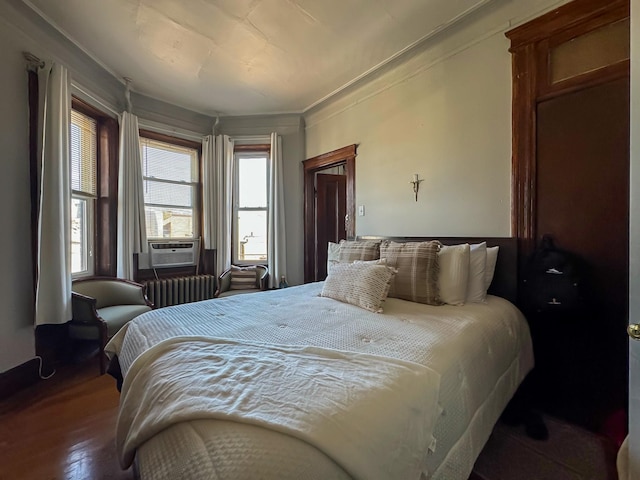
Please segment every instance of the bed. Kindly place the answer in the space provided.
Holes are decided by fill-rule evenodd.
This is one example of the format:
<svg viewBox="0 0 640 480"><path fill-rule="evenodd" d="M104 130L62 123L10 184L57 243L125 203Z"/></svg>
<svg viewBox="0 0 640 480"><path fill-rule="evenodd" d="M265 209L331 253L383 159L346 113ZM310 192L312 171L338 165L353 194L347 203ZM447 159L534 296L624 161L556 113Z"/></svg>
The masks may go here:
<svg viewBox="0 0 640 480"><path fill-rule="evenodd" d="M129 322L110 342L106 349L124 376L116 438L122 468L134 462L140 479L208 478L318 479L383 478L467 479L497 419L534 363L527 321L512 303L515 293L515 239L486 239L488 245L501 245L494 279L484 302L461 305L432 305L388 297L380 314L346 302L324 297L325 282L158 309ZM479 239L440 238L441 243L473 242Z"/></svg>

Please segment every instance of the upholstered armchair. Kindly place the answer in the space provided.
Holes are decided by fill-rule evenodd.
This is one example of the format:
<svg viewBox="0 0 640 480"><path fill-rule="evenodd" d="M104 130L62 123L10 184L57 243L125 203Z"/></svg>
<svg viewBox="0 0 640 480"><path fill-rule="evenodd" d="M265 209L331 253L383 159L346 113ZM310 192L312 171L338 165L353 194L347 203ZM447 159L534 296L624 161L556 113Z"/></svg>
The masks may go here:
<svg viewBox="0 0 640 480"><path fill-rule="evenodd" d="M259 265L243 267L232 265L229 269L225 270L218 278L218 289L214 297L222 297L267 290L268 288L268 281L269 271L267 267L263 265Z"/></svg>
<svg viewBox="0 0 640 480"><path fill-rule="evenodd" d="M122 279L106 277L93 277L74 281L72 285L72 302L73 318L68 325L69 337L74 340L98 342L99 350L100 373L104 374L106 370L106 357L104 353L104 348L109 339L116 333L129 321L141 314L151 310L154 306L147 298L145 294L145 287L137 283Z"/></svg>

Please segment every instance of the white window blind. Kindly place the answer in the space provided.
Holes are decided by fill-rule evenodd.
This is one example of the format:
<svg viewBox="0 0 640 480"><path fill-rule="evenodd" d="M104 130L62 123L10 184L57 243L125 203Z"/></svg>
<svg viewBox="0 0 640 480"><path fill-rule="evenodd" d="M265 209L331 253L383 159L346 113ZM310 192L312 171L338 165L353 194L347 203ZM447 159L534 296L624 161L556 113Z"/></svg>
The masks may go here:
<svg viewBox="0 0 640 480"><path fill-rule="evenodd" d="M180 238L187 237L192 238L196 236L195 223L196 188L198 183L198 153L196 149L176 145L142 137L141 141L142 172L143 176L145 209L148 238Z"/></svg>
<svg viewBox="0 0 640 480"><path fill-rule="evenodd" d="M97 121L93 118L72 109L70 126L71 180L71 270L74 278L90 275L94 273L93 255L94 219L94 202L97 195Z"/></svg>
<svg viewBox="0 0 640 480"><path fill-rule="evenodd" d="M96 127L97 123L96 120L72 109L71 116L70 141L71 159L71 187L73 192L88 195L86 196L96 197L97 143Z"/></svg>

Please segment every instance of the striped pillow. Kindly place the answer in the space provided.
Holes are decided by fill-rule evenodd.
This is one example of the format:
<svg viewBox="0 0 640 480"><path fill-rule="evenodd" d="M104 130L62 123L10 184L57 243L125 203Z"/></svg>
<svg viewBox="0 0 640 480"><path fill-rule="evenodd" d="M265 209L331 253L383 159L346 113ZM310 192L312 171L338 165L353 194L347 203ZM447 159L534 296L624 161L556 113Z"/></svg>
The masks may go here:
<svg viewBox="0 0 640 480"><path fill-rule="evenodd" d="M230 290L241 290L257 288L257 272L254 266L245 267L231 266Z"/></svg>
<svg viewBox="0 0 640 480"><path fill-rule="evenodd" d="M340 249L337 260L342 263L351 263L357 260L375 260L380 258L380 241L350 241L342 240L340 243Z"/></svg>
<svg viewBox="0 0 640 480"><path fill-rule="evenodd" d="M321 296L332 298L336 300L363 308L370 311L378 313L382 312L382 305L387 296L395 270L379 264L361 263L340 263L333 266L329 275L324 283Z"/></svg>
<svg viewBox="0 0 640 480"><path fill-rule="evenodd" d="M376 260L380 258L379 251L380 241L353 241L341 240L339 244L328 242L327 274L331 272L333 266L339 263L352 263L356 261L363 261Z"/></svg>
<svg viewBox="0 0 640 480"><path fill-rule="evenodd" d="M385 258L388 266L396 269L397 273L392 282L388 296L425 304L436 305L442 305L439 295L438 281L439 273L438 252L441 245L439 241L397 243L392 241L384 241L380 246L380 257Z"/></svg>

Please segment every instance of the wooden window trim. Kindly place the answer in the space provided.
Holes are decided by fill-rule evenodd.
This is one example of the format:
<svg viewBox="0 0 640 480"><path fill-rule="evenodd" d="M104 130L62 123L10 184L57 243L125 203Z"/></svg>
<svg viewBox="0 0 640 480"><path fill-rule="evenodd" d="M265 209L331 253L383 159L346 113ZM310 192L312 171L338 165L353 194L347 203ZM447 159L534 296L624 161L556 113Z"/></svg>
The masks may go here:
<svg viewBox="0 0 640 480"><path fill-rule="evenodd" d="M238 241L237 220L240 209L238 197L239 193L239 174L238 155L248 158L259 158L263 155L267 155L267 178L265 179L267 183L267 204L266 209L256 209L256 211L265 211L268 217L271 206L269 203L269 186L268 184L271 167L269 160L270 154L270 144L240 145L234 146L233 178L232 185L231 236L231 255L232 263L236 265L246 266L267 264L269 260L267 248L267 260L240 260L238 257L238 252L236 248Z"/></svg>
<svg viewBox="0 0 640 480"><path fill-rule="evenodd" d="M197 151L199 177L196 188L196 199L195 204L197 211L197 217L199 236L201 239L201 243L199 263L198 267L183 267L165 268L158 270L154 273L153 269L139 269L137 257L134 259L135 269L134 277L138 281L150 280L157 277L162 278L176 276L194 275L196 272L205 273L212 273L214 266L214 258L210 250L205 251L202 240L202 231L204 223L203 208L203 173L202 150L202 143L144 129L139 129L139 133L140 137L187 148L191 148Z"/></svg>
<svg viewBox="0 0 640 480"><path fill-rule="evenodd" d="M234 145L234 153L253 153L251 152L260 153L264 153L271 154L271 144L241 144L239 145Z"/></svg>
<svg viewBox="0 0 640 480"><path fill-rule="evenodd" d="M119 127L116 119L82 100L76 97L72 97L72 108L96 120L97 152L97 192L94 213L94 274L104 276L116 276L117 270L116 252L117 246L117 216Z"/></svg>

